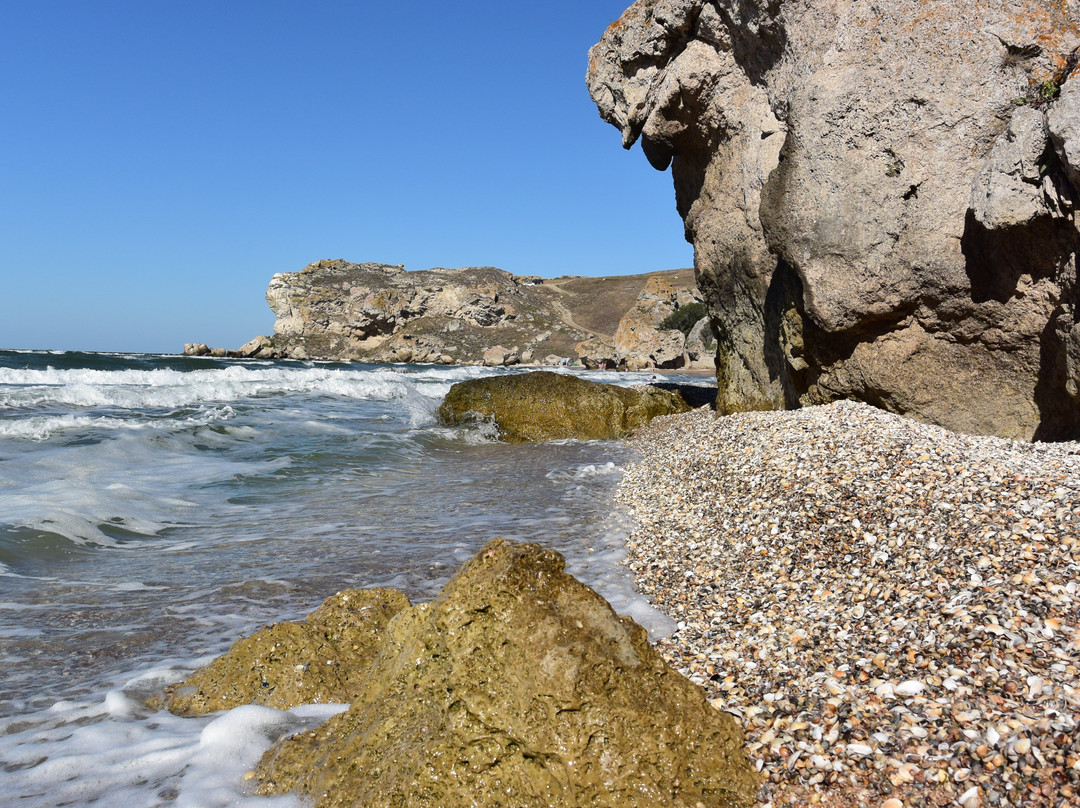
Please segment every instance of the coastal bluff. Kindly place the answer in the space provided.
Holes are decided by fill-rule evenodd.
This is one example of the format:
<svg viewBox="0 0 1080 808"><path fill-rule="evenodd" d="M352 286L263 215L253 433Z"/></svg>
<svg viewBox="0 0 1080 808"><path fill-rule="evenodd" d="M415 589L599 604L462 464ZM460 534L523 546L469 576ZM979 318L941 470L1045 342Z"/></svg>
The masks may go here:
<svg viewBox="0 0 1080 808"><path fill-rule="evenodd" d="M276 317L273 336L258 336L236 351L214 350L200 342L185 345L185 355L196 355L415 363L505 365L579 365L591 368L714 368L715 345L691 268L625 276L544 278L515 275L494 267L438 268L409 272L399 265L353 263L340 259L317 261L297 272L275 274L265 296ZM665 320L681 309L697 317L681 329L665 327Z"/></svg>
<svg viewBox="0 0 1080 808"><path fill-rule="evenodd" d="M603 118L619 129L626 149L638 142L653 167L672 172L677 207L694 250L698 281L718 337L718 410L786 409L850 398L962 432L1029 440L1080 438L1080 303L1077 277L1078 231L1075 212L1080 193L1080 13L1074 2L905 0L889 3L706 2L702 0L641 0L633 4L590 51L586 84Z"/></svg>
<svg viewBox="0 0 1080 808"><path fill-rule="evenodd" d="M761 779L746 758L739 723L707 702L702 689L668 667L649 643L644 628L616 614L599 595L564 572L564 559L552 550L496 539L466 564L431 602L413 605L392 590L346 591L331 598L304 622L273 625L235 644L232 650L173 691L169 709L188 715L253 703L286 709L324 699L351 703L349 709L312 730L282 739L266 753L254 773L258 795L298 792L320 806L464 806L632 808L735 808L752 805Z"/></svg>

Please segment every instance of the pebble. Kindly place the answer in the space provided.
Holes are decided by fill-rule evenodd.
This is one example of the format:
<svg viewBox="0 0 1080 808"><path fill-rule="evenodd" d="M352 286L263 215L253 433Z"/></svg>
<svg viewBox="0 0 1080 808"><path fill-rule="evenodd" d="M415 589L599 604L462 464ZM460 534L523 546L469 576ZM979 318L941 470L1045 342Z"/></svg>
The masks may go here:
<svg viewBox="0 0 1080 808"><path fill-rule="evenodd" d="M1067 806L1080 802L1080 444L1027 444L952 433L855 403L840 402L788 412L745 413L720 418L706 409L655 420L632 440L642 457L623 475L617 496L637 517L626 558L642 592L679 624L678 632L657 645L670 664L704 687L712 702L743 721L748 756L766 779L761 803L869 806Z"/></svg>

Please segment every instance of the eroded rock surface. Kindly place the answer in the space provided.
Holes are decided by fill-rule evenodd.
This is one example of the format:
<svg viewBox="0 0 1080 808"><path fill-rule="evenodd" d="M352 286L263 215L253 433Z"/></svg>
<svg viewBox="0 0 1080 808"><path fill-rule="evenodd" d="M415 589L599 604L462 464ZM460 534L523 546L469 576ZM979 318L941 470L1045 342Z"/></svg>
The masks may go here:
<svg viewBox="0 0 1080 808"><path fill-rule="evenodd" d="M961 2L957 0L901 0L885 5L853 0L810 4L785 0L639 0L609 30L590 52L588 85L603 117L621 130L624 147L639 143L657 169L672 168L677 205L694 248L697 274L719 338L717 370L721 411L791 407L851 397L957 430L1027 439L1080 438L1080 335L1076 257L1080 239L1074 215L1080 181L1080 80L1075 72L1080 40L1076 0Z"/></svg>
<svg viewBox="0 0 1080 808"><path fill-rule="evenodd" d="M636 276L535 278L518 276L492 267L407 271L401 266L331 260L313 262L299 272L275 274L267 290L267 300L276 317L273 337L258 337L231 355L281 358L365 360L379 362L508 365L545 362L541 357L554 356L554 364L591 360L596 341L611 341L619 322L647 282L658 279L683 296L695 294L692 270L671 270Z"/></svg>
<svg viewBox="0 0 1080 808"><path fill-rule="evenodd" d="M535 371L526 373L476 379L453 384L439 410L439 415L445 422L453 424L475 420L487 420L497 425L501 440L509 442L545 441L562 439L609 440L621 438L658 416L687 411L691 409L678 393L652 387L628 388L589 381L572 376L548 371Z"/></svg>
<svg viewBox="0 0 1080 808"><path fill-rule="evenodd" d="M370 667L385 641L385 630L392 617L411 606L404 593L391 589L346 590L330 598L304 621L275 624L251 636L237 640L228 653L195 672L181 685L170 689L167 704L169 710L180 715L198 715L248 704L256 704L283 710L310 703L349 703L366 684Z"/></svg>
<svg viewBox="0 0 1080 808"><path fill-rule="evenodd" d="M646 283L633 308L624 315L614 336L613 345L617 363L631 370L650 368L676 369L690 366L692 362L687 352L687 337L681 331L663 328L663 321L681 306L701 301L696 289L678 288L658 275ZM694 367L713 367L712 358L698 357L693 363Z"/></svg>
<svg viewBox="0 0 1080 808"><path fill-rule="evenodd" d="M312 730L277 743L255 771L262 795L299 790L319 806L439 806L635 808L749 806L757 790L757 776L746 761L739 724L707 703L701 689L667 667L648 643L644 630L627 618L618 618L604 600L564 572L562 556L535 546L496 541L467 564L433 602L409 608L390 621L385 641L349 711Z"/></svg>

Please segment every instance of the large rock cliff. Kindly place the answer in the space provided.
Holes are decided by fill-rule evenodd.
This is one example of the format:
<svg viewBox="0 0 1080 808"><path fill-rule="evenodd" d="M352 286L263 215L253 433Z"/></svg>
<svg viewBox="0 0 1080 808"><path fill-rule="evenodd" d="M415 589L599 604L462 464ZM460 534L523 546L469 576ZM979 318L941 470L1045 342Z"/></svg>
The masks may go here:
<svg viewBox="0 0 1080 808"><path fill-rule="evenodd" d="M337 359L395 362L481 363L490 365L583 363L590 366L675 367L714 365L701 346L702 338L689 339L679 331L663 331L662 320L682 305L699 299L692 270L672 270L633 276L537 278L519 276L491 267L406 271L403 267L373 263L352 263L341 259L317 261L294 273L274 274L265 296L276 317L273 337L256 337L236 352L214 351L204 344L188 344L184 353L270 358ZM627 340L617 350L615 336L625 318L632 320L639 340ZM650 345L662 338L667 348L662 357L655 357ZM654 317L634 319L644 305Z"/></svg>
<svg viewBox="0 0 1080 808"><path fill-rule="evenodd" d="M791 407L850 397L958 430L1027 439L1080 438L1080 334L1076 258L1080 237L1074 216L1080 182L1080 79L1074 74L1080 42L1077 0L926 0L803 2L792 0L640 0L610 27L590 53L587 85L604 118L621 130L625 148L639 141L652 166L673 172L677 205L694 248L696 269L719 339L717 366L721 410Z"/></svg>

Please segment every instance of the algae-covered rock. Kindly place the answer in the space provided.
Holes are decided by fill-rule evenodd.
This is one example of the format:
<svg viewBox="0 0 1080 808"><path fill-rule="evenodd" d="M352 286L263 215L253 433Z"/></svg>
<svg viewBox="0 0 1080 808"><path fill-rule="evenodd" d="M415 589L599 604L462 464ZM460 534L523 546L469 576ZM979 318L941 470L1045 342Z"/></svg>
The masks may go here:
<svg viewBox="0 0 1080 808"><path fill-rule="evenodd" d="M330 598L304 622L275 624L235 643L228 653L193 673L185 682L168 693L168 709L180 715L197 715L247 704L256 704L286 710L307 703L349 703L366 683L368 669L383 645L386 625L394 615L410 606L407 596L393 589L345 590Z"/></svg>
<svg viewBox="0 0 1080 808"><path fill-rule="evenodd" d="M731 717L710 707L701 689L667 667L647 641L645 631L628 618L619 618L601 597L563 571L563 557L534 545L519 545L497 540L467 564L434 601L403 611L389 623L385 643L351 709L318 728L281 741L265 755L256 772L261 795L299 790L319 806L432 806L578 807L742 806L752 804L759 780L744 756L742 730Z"/></svg>
<svg viewBox="0 0 1080 808"><path fill-rule="evenodd" d="M523 374L489 377L461 382L452 386L439 410L440 415L447 423L460 423L472 419L493 421L499 429L501 439L510 442L544 441L562 439L605 440L622 438L658 416L683 412L691 409L677 393L650 387L634 389L599 383L548 371L536 371Z"/></svg>

